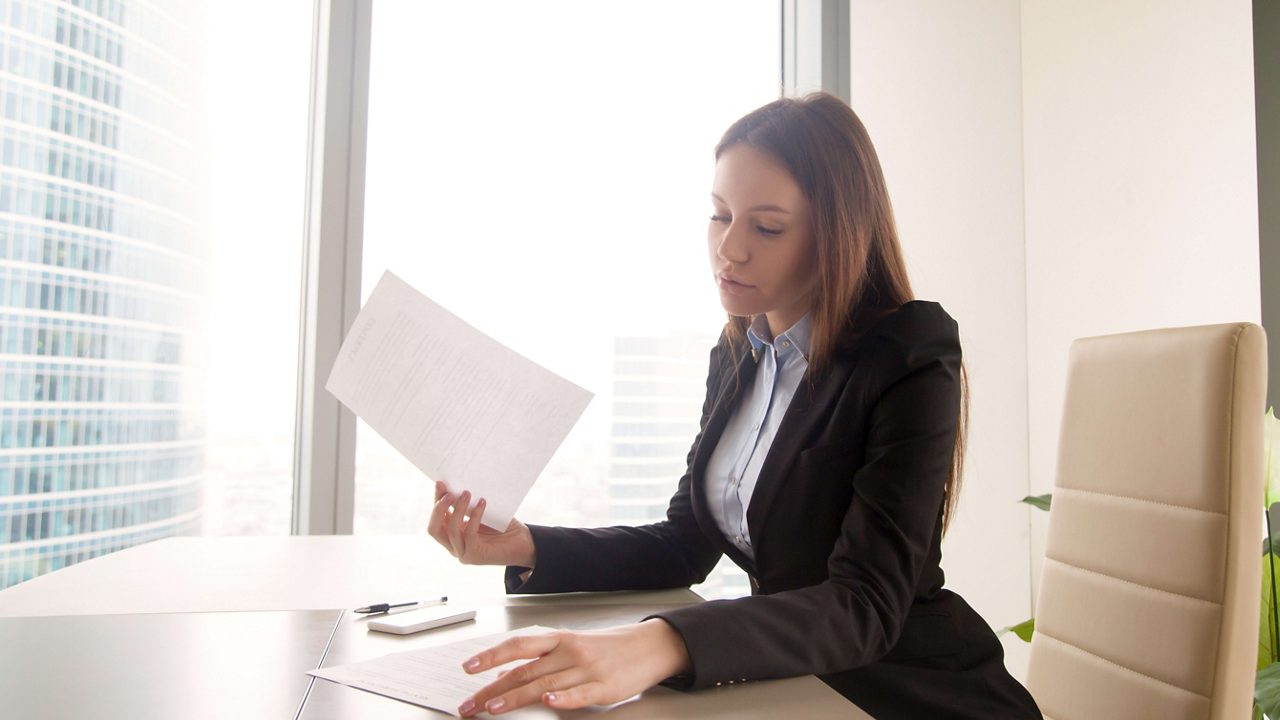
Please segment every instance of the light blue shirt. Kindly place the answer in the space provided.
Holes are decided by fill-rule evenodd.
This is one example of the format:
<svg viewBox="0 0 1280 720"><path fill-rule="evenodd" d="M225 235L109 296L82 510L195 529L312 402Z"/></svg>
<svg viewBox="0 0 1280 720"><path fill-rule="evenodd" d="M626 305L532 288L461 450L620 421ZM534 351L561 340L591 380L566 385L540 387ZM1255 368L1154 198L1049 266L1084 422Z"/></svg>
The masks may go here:
<svg viewBox="0 0 1280 720"><path fill-rule="evenodd" d="M706 473L707 495L710 512L721 532L740 550L754 560L746 514L760 470L783 417L808 366L811 319L808 313L786 331L772 338L764 313L756 316L746 334L757 357L757 368L752 385L746 389L729 420L708 462Z"/></svg>

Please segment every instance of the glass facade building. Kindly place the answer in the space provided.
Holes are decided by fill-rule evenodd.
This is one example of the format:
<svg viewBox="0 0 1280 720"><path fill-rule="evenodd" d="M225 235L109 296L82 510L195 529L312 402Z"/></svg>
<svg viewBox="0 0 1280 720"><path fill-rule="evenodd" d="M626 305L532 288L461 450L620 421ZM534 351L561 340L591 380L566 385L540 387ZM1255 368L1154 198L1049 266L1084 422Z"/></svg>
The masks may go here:
<svg viewBox="0 0 1280 720"><path fill-rule="evenodd" d="M121 0L0 0L0 589L76 562L164 536L199 532L204 443L204 393L205 183L201 113L202 44L196 2Z"/></svg>

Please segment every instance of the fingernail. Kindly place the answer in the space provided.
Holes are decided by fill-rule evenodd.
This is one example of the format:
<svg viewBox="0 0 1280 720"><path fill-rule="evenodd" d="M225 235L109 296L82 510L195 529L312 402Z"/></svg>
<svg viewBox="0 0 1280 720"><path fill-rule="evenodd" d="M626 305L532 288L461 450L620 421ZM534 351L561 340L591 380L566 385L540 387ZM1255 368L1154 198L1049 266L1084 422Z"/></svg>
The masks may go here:
<svg viewBox="0 0 1280 720"><path fill-rule="evenodd" d="M486 705L486 709L490 712L496 712L502 709L505 705L505 701L501 698L496 698L489 701Z"/></svg>
<svg viewBox="0 0 1280 720"><path fill-rule="evenodd" d="M475 708L474 699L469 698L461 704L458 709L461 714L466 714L472 712Z"/></svg>
<svg viewBox="0 0 1280 720"><path fill-rule="evenodd" d="M474 657L464 662L464 668L468 670L475 670L480 666L480 661L478 657Z"/></svg>
<svg viewBox="0 0 1280 720"><path fill-rule="evenodd" d="M557 694L553 692L548 692L546 695L546 701L553 703L557 701Z"/></svg>

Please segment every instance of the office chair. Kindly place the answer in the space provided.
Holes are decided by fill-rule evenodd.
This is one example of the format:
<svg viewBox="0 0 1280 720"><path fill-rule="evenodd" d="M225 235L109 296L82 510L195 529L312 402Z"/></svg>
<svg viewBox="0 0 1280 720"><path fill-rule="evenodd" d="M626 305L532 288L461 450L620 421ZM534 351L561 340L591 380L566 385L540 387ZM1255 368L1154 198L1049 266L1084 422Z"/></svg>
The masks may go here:
<svg viewBox="0 0 1280 720"><path fill-rule="evenodd" d="M1026 683L1048 720L1192 720L1243 720L1250 717L1260 625L1262 511L1264 479L1263 426L1267 368L1265 331L1256 325L1244 322L1154 330L1076 339L1071 346L1055 485Z"/></svg>

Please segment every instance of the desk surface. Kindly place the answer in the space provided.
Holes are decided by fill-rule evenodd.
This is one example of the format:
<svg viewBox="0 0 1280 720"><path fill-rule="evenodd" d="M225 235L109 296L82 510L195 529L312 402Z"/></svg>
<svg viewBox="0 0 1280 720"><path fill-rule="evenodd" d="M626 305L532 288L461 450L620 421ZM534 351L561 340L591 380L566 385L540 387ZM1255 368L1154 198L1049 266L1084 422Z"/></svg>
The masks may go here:
<svg viewBox="0 0 1280 720"><path fill-rule="evenodd" d="M0 618L0 707L7 718L96 718L102 720L162 718L292 718L299 711L310 679L305 673L316 667L329 641L340 611L205 613L12 618Z"/></svg>
<svg viewBox="0 0 1280 720"><path fill-rule="evenodd" d="M32 711L12 716L69 717L91 712L96 717L198 717L403 718L446 717L435 712L306 676L306 670L533 624L573 628L602 627L635 620L659 608L702 601L688 589L637 593L586 593L552 596L507 596L502 588L502 568L462 566L426 537L328 536L292 537L172 537L75 565L0 591L0 695L20 697L17 707ZM636 700L602 712L607 717L630 718L827 716L869 718L813 675L692 693L655 688ZM452 604L478 607L477 622L406 637L367 632L363 617L337 610L380 601L446 595ZM522 714L528 717L599 716L601 709L562 714L540 708Z"/></svg>
<svg viewBox="0 0 1280 720"><path fill-rule="evenodd" d="M172 537L144 544L55 571L0 591L0 617L13 616L282 610L356 608L374 602L448 595L453 602L491 602L502 590L502 567L463 566L425 536L358 536ZM685 602L698 597L685 589L668 594Z"/></svg>

